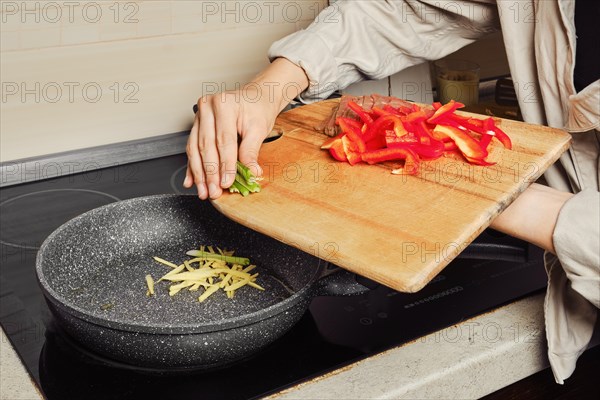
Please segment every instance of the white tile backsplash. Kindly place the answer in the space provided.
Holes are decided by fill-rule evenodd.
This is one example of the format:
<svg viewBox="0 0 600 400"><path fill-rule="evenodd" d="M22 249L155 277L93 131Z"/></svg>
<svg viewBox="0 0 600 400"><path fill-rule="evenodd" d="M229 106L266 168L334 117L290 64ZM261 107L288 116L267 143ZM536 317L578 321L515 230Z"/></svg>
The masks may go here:
<svg viewBox="0 0 600 400"><path fill-rule="evenodd" d="M232 88L247 81L267 64L266 52L271 43L308 23L327 2L320 0L238 2L237 12L233 1L199 1L187 0L131 1L97 0L93 1L57 2L37 1L38 8L28 4L28 13L19 8L22 2L10 2L18 9L2 6L0 13L2 32L1 62L2 76L2 94L0 128L0 160L5 161L176 132L189 129L192 121L191 107L203 92L220 88ZM61 15L57 19L56 5L60 5ZM250 13L257 9L261 15ZM228 3L226 10L221 3Z"/></svg>
<svg viewBox="0 0 600 400"><path fill-rule="evenodd" d="M19 36L19 48L23 49L46 48L60 45L61 41L61 32L60 27L57 26L53 27L34 30L25 30L18 32Z"/></svg>
<svg viewBox="0 0 600 400"><path fill-rule="evenodd" d="M217 88L231 88L248 80L267 64L266 51L272 42L296 30L305 28L327 4L326 0L233 1L151 0L39 1L2 1L0 6L2 93L0 128L0 160L5 161L186 130L192 122L191 106L203 92ZM359 84L347 89L353 93L380 92L429 103L430 86L424 64L387 79ZM504 75L508 69L499 34L466 49L460 56L480 58L487 76ZM21 8L26 2L27 12Z"/></svg>

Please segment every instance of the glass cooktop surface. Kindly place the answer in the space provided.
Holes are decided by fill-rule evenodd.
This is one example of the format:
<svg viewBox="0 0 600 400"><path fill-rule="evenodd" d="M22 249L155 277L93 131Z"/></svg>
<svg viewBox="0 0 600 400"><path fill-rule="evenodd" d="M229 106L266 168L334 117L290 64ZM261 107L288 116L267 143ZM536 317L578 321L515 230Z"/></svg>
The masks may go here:
<svg viewBox="0 0 600 400"><path fill-rule="evenodd" d="M149 371L108 359L85 348L74 338L64 333L47 308L35 274L35 260L38 248L47 236L63 223L84 212L109 203L129 198L166 193L193 194L194 190L185 190L181 185L185 172L186 158L184 154L94 170L74 175L60 176L61 165L38 165L36 171L27 171L46 179L2 189L0 196L0 235L1 255L0 278L0 323L29 373L48 399L133 399L146 398L177 399L246 399L264 396L444 328L545 288L546 282L541 250L488 229L458 258L447 267L420 292L412 294L400 293L359 277L358 281L372 289L362 295L337 297L330 296L314 298L301 320L285 335L251 358L224 369L205 372Z"/></svg>

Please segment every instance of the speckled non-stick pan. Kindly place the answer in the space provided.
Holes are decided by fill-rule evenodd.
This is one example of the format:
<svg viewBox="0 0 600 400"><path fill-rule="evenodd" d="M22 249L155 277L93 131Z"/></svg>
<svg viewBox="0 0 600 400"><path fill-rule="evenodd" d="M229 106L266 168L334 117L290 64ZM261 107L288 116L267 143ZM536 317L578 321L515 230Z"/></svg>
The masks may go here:
<svg viewBox="0 0 600 400"><path fill-rule="evenodd" d="M37 276L52 314L63 329L78 342L101 355L129 364L148 368L207 369L224 366L252 355L282 335L300 319L314 296L322 294L347 294L366 290L343 273L327 274L324 261L230 221L215 210L209 202L201 202L194 196L160 195L117 202L88 212L64 224L49 236L39 250L36 265ZM233 299L228 299L221 290L202 303L198 302L198 292L182 291L170 298L165 282L157 283L155 296L146 296L145 274L150 274L157 279L170 269L154 261L152 257L157 256L178 263L190 258L184 253L201 245L210 245L235 251L237 255L250 258L260 276L256 280L267 290L261 291L248 287L238 290Z"/></svg>

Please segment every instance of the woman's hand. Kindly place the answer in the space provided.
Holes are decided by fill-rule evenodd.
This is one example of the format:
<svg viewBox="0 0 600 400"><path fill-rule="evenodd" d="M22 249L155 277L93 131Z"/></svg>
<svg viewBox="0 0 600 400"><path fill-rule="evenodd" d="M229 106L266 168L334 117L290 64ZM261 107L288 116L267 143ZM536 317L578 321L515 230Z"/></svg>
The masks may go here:
<svg viewBox="0 0 600 400"><path fill-rule="evenodd" d="M240 89L203 97L198 100L198 111L187 144L188 165L183 186L189 189L195 183L200 198L204 200L208 198L215 199L221 196L223 190L231 186L235 177L237 159L252 169L256 176L260 176L262 171L257 161L260 148L264 140L272 129L277 115L288 103L308 86L308 80L303 70L299 67L285 59L277 59L251 82ZM241 139L238 150L238 134Z"/></svg>

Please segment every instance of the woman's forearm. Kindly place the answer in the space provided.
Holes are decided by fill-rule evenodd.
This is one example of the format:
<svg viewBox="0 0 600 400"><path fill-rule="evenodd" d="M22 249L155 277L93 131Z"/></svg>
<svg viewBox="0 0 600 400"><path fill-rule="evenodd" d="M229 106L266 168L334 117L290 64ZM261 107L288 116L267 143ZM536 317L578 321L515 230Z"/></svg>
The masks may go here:
<svg viewBox="0 0 600 400"><path fill-rule="evenodd" d="M258 85L263 96L268 96L268 100L275 108L276 115L289 103L308 87L309 81L305 72L302 68L284 58L277 58L247 84L243 87L250 89Z"/></svg>
<svg viewBox="0 0 600 400"><path fill-rule="evenodd" d="M573 194L556 190L546 186L534 183L527 189L490 224L491 228L529 242L555 254L554 246L552 238L558 215L563 205L571 198Z"/></svg>

